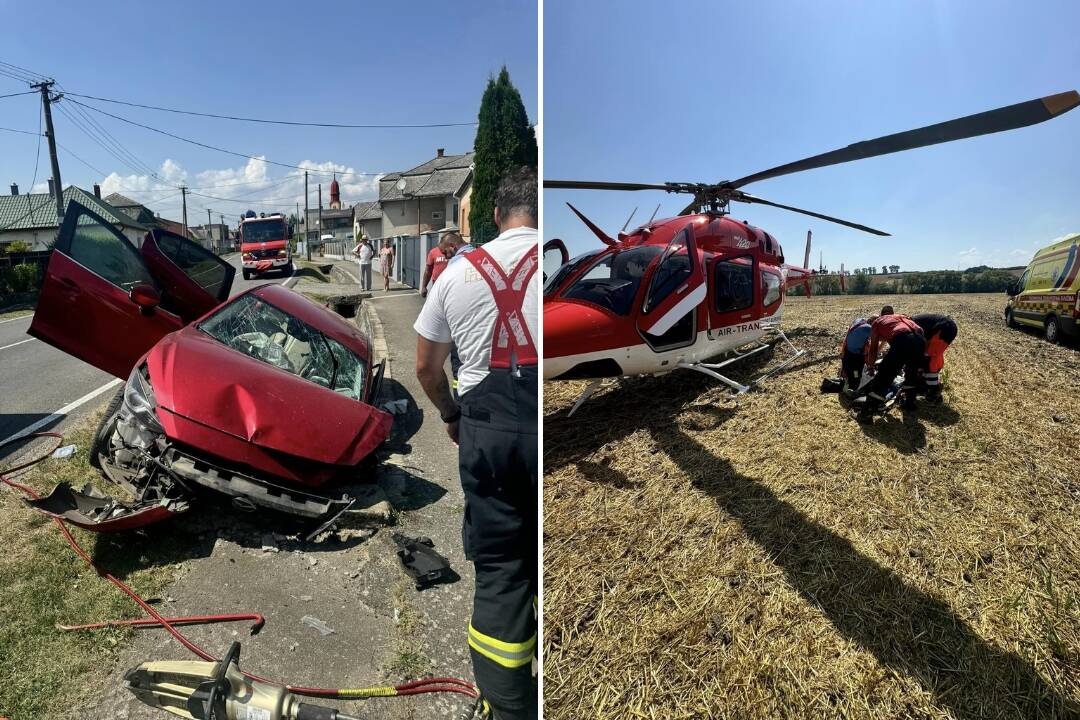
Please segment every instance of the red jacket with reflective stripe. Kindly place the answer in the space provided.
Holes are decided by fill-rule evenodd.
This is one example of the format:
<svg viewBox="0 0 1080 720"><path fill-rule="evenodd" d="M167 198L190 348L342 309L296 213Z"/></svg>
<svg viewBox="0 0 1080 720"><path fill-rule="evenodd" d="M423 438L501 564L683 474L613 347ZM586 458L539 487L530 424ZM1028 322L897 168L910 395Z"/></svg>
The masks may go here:
<svg viewBox="0 0 1080 720"><path fill-rule="evenodd" d="M866 364L872 366L876 361L881 341L891 342L896 335L909 332L914 332L922 334L922 329L908 316L898 314L879 316L871 325L871 333L866 352Z"/></svg>

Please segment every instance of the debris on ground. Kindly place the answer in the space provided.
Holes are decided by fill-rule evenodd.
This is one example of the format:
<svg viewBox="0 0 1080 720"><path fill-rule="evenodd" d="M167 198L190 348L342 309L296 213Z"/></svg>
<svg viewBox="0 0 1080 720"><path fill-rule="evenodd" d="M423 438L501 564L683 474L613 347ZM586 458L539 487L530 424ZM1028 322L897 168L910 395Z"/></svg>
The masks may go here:
<svg viewBox="0 0 1080 720"><path fill-rule="evenodd" d="M394 533L391 538L398 547L397 554L405 570L413 579L418 591L442 582L454 582L458 577L450 567L447 559L433 549L434 543L430 538L423 537L411 538L400 533Z"/></svg>
<svg viewBox="0 0 1080 720"><path fill-rule="evenodd" d="M324 622L316 617L309 615L305 615L300 619L303 624L316 630L323 636L333 634L335 631Z"/></svg>

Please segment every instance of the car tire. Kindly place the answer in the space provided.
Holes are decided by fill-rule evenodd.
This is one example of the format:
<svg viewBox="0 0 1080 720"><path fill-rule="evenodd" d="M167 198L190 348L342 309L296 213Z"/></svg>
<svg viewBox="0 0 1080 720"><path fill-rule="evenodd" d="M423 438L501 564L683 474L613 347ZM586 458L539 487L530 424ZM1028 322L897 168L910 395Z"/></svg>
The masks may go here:
<svg viewBox="0 0 1080 720"><path fill-rule="evenodd" d="M250 280L251 276L251 274L248 270L244 269L245 270L242 270L243 279L246 280Z"/></svg>
<svg viewBox="0 0 1080 720"><path fill-rule="evenodd" d="M1014 318L1013 312L1011 308L1006 310L1005 316L1006 326L1015 330L1018 326Z"/></svg>
<svg viewBox="0 0 1080 720"><path fill-rule="evenodd" d="M283 277L291 277L295 272L295 265L291 262L283 267Z"/></svg>
<svg viewBox="0 0 1080 720"><path fill-rule="evenodd" d="M1060 324L1056 316L1049 316L1044 323L1044 336L1047 341L1052 344L1058 344L1061 339L1061 333Z"/></svg>
<svg viewBox="0 0 1080 720"><path fill-rule="evenodd" d="M88 461L93 467L101 469L99 455L108 454L108 449L111 436L115 428L121 404L123 400L124 388L122 386L106 407L103 417L93 437L89 450Z"/></svg>

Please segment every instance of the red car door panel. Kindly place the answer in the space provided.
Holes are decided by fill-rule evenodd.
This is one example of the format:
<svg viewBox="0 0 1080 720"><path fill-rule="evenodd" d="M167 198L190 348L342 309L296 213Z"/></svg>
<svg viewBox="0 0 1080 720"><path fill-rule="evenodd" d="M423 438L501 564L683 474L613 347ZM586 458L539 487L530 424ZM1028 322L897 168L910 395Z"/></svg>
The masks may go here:
<svg viewBox="0 0 1080 720"><path fill-rule="evenodd" d="M655 336L662 335L691 312L704 300L707 292L704 271L696 246L693 224L688 225L674 236L652 273L639 326L645 332Z"/></svg>
<svg viewBox="0 0 1080 720"><path fill-rule="evenodd" d="M186 322L197 319L228 299L235 271L232 266L201 246L174 233L156 229L146 235L141 250L143 259L152 274L165 291L163 303L168 309L176 313Z"/></svg>
<svg viewBox="0 0 1080 720"><path fill-rule="evenodd" d="M109 223L75 202L70 202L61 231L50 259L29 334L117 377L126 378L136 361L165 335L183 326L180 318L159 307L146 314L129 298L130 288L142 284L154 285L152 277L130 242Z"/></svg>

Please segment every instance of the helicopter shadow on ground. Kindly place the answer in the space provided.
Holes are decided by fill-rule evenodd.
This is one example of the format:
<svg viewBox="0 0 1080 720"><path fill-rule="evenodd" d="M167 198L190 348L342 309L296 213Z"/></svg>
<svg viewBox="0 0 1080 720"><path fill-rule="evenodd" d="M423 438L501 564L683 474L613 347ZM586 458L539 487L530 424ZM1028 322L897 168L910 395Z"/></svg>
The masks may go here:
<svg viewBox="0 0 1080 720"><path fill-rule="evenodd" d="M807 602L819 609L841 635L873 654L884 665L917 681L932 697L934 702L962 720L973 720L999 714L1002 708L1016 708L1019 717L1076 717L1080 705L1051 688L1034 667L1020 657L985 640L944 602L905 583L899 575L859 552L847 538L803 514L760 481L737 472L726 459L716 456L681 429L669 425L660 432L652 431L654 438L691 479L695 488L714 499L718 507L738 520L747 536L761 547L782 571L788 584Z"/></svg>
<svg viewBox="0 0 1080 720"><path fill-rule="evenodd" d="M860 553L846 537L805 515L756 479L739 473L725 458L715 456L685 431L715 429L737 415L739 408L692 402L715 385L708 377L674 375L631 382L586 404L570 419L562 411L545 416L545 473L574 464L588 480L617 487L637 487L645 483L645 478L630 478L613 467L583 459L601 447L645 429L659 452L667 454L689 477L695 490L711 498L719 508L739 521L747 536L763 549L784 574L787 583L808 603L820 610L840 634L875 656L883 665L918 682L941 707L948 708L957 719L970 720L1000 714L1002 708L1016 708L1020 717L1073 717L1080 713L1080 705L1054 691L1033 666L1018 656L986 641L945 603L909 585L893 571ZM684 429L675 421L683 412L694 425ZM642 412L642 397L649 398L649 412Z"/></svg>

